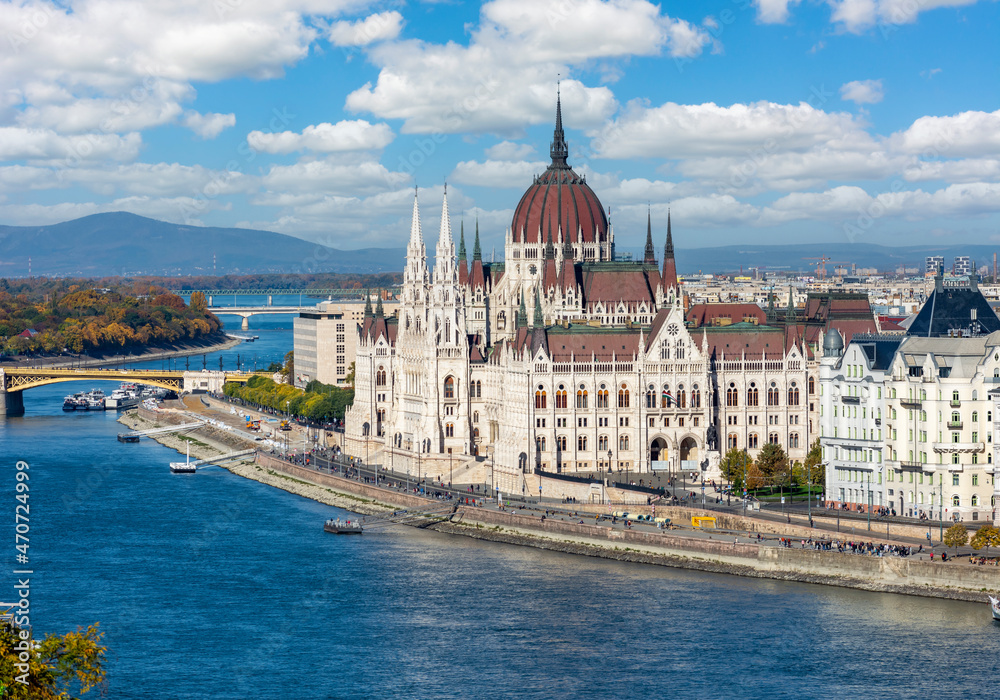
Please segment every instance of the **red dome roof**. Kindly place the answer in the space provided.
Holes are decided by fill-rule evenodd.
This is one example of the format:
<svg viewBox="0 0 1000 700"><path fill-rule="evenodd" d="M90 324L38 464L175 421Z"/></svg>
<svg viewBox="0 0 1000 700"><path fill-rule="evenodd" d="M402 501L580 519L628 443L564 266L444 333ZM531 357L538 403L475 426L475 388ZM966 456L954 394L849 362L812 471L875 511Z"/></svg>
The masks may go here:
<svg viewBox="0 0 1000 700"><path fill-rule="evenodd" d="M550 232L553 241L558 242L559 231L576 242L579 229L585 242L608 241L608 223L606 214L597 196L586 183L585 179L574 172L567 163L568 149L563 132L561 114L561 102L557 100L556 128L550 150L552 161L545 172L535 180L522 197L515 211L512 223L514 241L535 242L547 242Z"/></svg>

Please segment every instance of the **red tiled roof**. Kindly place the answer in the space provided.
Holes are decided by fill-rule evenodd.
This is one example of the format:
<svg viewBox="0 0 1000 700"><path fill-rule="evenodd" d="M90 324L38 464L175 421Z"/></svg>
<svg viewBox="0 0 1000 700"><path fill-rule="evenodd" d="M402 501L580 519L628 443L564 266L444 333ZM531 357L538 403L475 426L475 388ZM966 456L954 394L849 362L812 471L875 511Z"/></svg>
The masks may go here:
<svg viewBox="0 0 1000 700"><path fill-rule="evenodd" d="M687 322L693 323L695 327L716 325L715 319L728 319L732 323L738 323L743 322L745 318L755 318L760 325L766 324L767 316L765 311L755 304L731 303L716 303L714 304L698 304L691 307L686 316Z"/></svg>

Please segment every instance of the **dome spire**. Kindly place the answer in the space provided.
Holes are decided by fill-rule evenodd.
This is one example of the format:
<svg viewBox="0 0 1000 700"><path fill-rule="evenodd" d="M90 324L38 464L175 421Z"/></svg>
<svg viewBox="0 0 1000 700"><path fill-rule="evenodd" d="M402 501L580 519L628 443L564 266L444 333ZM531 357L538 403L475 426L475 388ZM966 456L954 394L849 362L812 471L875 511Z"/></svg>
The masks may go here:
<svg viewBox="0 0 1000 700"><path fill-rule="evenodd" d="M644 254L644 262L649 263L655 263L655 253L653 245L651 227L651 212L648 205L647 212L647 235Z"/></svg>
<svg viewBox="0 0 1000 700"><path fill-rule="evenodd" d="M553 169L566 169L570 167L567 162L568 156L568 146L566 142L563 128L561 110L561 92L559 83L557 80L557 101L556 120L553 139L550 148L550 154L552 161L549 167Z"/></svg>

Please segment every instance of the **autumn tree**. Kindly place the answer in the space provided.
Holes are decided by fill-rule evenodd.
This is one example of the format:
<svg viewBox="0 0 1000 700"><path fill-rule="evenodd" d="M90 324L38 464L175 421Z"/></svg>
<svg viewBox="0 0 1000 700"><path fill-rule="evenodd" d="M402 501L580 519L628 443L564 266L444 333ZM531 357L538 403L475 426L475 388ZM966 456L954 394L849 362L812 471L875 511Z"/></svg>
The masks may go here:
<svg viewBox="0 0 1000 700"><path fill-rule="evenodd" d="M945 545L956 549L967 544L969 540L968 532L965 526L960 523L956 523L945 531L943 540Z"/></svg>
<svg viewBox="0 0 1000 700"><path fill-rule="evenodd" d="M822 448L818 438L811 446L803 464L808 481L813 484L821 485L825 484L825 466L822 461Z"/></svg>
<svg viewBox="0 0 1000 700"><path fill-rule="evenodd" d="M106 650L100 643L102 636L97 624L62 635L50 634L40 641L31 639L28 630L18 628L9 620L2 620L0 627L0 697L30 700L74 700L104 682L106 672L104 667ZM26 665L21 654L28 656Z"/></svg>
<svg viewBox="0 0 1000 700"><path fill-rule="evenodd" d="M200 291L196 291L191 294L189 306L193 310L199 313L204 313L208 307L207 301L204 293Z"/></svg>
<svg viewBox="0 0 1000 700"><path fill-rule="evenodd" d="M1000 529L989 524L985 524L978 529L971 540L971 545L974 550L978 550L985 546L988 554L990 546L1000 546Z"/></svg>
<svg viewBox="0 0 1000 700"><path fill-rule="evenodd" d="M744 484L744 475L748 464L750 460L742 450L734 447L729 450L720 461L720 469L724 478L731 483L736 488L742 488Z"/></svg>

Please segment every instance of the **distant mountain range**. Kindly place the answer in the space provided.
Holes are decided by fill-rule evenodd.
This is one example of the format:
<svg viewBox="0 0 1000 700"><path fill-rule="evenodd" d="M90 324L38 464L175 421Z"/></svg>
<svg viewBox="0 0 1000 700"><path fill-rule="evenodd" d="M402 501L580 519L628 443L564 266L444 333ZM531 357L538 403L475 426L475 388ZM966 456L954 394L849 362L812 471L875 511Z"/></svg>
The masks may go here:
<svg viewBox="0 0 1000 700"><path fill-rule="evenodd" d="M245 229L186 226L156 220L125 212L97 214L49 226L0 226L0 277L23 277L28 275L29 257L32 275L74 276L228 274L339 272L344 273L368 273L401 270L405 249L366 249L343 251L275 232Z"/></svg>
<svg viewBox="0 0 1000 700"><path fill-rule="evenodd" d="M345 273L397 272L403 268L404 248L339 250L275 232L245 229L185 226L164 222L124 212L97 214L53 225L34 227L0 225L0 277L27 277L30 257L33 276L189 275L334 272ZM991 265L994 252L1000 251L1000 246L952 244L898 247L846 242L793 245L767 245L745 244L706 248L676 250L677 267L681 274L747 272L756 266L766 271L815 273L816 261L807 258L829 257L828 270L832 274L835 263L852 263L859 267L894 270L902 265L923 269L926 256L942 255L949 270L954 256L969 255L977 266ZM634 249L635 259L641 259L642 249Z"/></svg>

